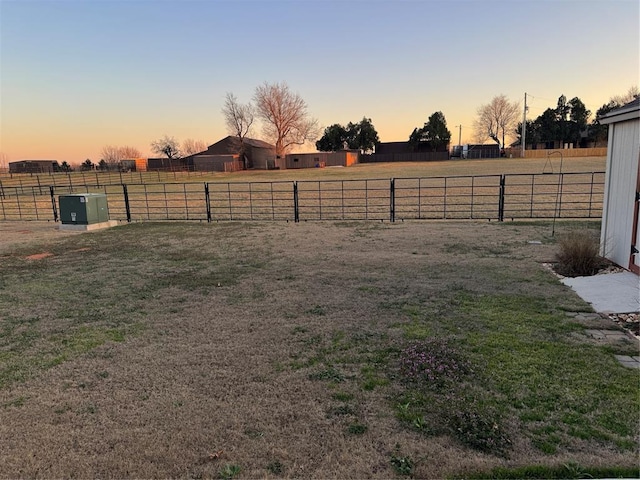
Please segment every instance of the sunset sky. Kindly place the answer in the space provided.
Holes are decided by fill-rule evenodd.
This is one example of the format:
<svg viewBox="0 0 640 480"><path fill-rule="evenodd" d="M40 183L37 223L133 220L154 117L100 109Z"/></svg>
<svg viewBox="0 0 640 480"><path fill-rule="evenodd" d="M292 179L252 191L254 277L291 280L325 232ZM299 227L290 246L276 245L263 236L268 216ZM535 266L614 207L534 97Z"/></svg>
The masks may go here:
<svg viewBox="0 0 640 480"><path fill-rule="evenodd" d="M98 163L103 145L134 146L145 156L151 155L150 142L165 135L202 140L210 145L227 135L221 113L225 92L233 92L242 103L250 100L258 84L284 81L307 101L310 113L324 127L370 117L382 141L403 141L435 111L443 111L455 144L461 124L463 143L473 140L472 126L478 107L500 94L522 103L525 91L529 94L529 119L556 105L558 96L579 97L593 113L605 102L640 82L640 9L638 0L510 0L506 1L366 0L154 1L73 0L59 1L0 0L0 150L9 162L22 159L51 159L77 164L88 158ZM251 137L264 138L258 127Z"/></svg>

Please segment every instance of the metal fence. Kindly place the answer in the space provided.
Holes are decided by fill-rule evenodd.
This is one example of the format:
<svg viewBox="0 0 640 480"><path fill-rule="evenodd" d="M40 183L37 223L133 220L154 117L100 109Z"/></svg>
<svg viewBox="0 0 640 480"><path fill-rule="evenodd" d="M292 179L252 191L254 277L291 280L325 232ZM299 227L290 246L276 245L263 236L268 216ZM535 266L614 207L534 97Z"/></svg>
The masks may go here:
<svg viewBox="0 0 640 480"><path fill-rule="evenodd" d="M252 220L257 221L371 220L452 219L485 219L492 220L544 218L601 218L605 172L589 173L525 174L350 180L289 181L273 182L127 183L115 185L64 185L5 187L0 191L0 220L58 220L58 196L70 193L106 193L111 219L124 221L173 220L218 221Z"/></svg>

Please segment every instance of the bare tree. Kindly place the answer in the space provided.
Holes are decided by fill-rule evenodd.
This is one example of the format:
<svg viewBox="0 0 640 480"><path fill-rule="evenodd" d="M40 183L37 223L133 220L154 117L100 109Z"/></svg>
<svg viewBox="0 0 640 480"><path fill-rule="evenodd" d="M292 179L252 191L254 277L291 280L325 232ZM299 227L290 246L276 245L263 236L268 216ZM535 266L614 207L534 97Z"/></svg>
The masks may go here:
<svg viewBox="0 0 640 480"><path fill-rule="evenodd" d="M180 158L181 153L179 148L179 144L175 138L165 135L160 139L152 142L151 147L152 151L157 154L162 154L171 159Z"/></svg>
<svg viewBox="0 0 640 480"><path fill-rule="evenodd" d="M5 171L5 170L7 167L9 158L7 154L4 152L0 152L0 173Z"/></svg>
<svg viewBox="0 0 640 480"><path fill-rule="evenodd" d="M234 94L228 92L225 97L225 103L222 110L228 132L232 135L242 139L246 138L250 132L255 119L255 109L251 103L244 104L240 104Z"/></svg>
<svg viewBox="0 0 640 480"><path fill-rule="evenodd" d="M318 121L310 117L307 109L307 105L300 95L291 91L286 83L277 83L273 84L265 83L257 87L254 96L258 116L264 121L264 134L274 142L276 147L276 155L283 157L293 145L301 145L308 141L314 141L319 135Z"/></svg>
<svg viewBox="0 0 640 480"><path fill-rule="evenodd" d="M105 145L101 151L101 158L104 162L107 170L116 170L120 167L120 162L125 159L133 159L141 157L141 153L137 148L129 146L124 146L120 147L112 145Z"/></svg>
<svg viewBox="0 0 640 480"><path fill-rule="evenodd" d="M137 148L129 146L122 146L124 147L120 147L120 151L121 159L132 159L141 158L141 153Z"/></svg>
<svg viewBox="0 0 640 480"><path fill-rule="evenodd" d="M182 148L182 153L185 155L191 155L202 152L207 150L207 145L204 141L200 140L196 140L189 138L183 141Z"/></svg>
<svg viewBox="0 0 640 480"><path fill-rule="evenodd" d="M626 94L618 95L611 97L610 101L620 106L623 106L632 101L640 95L640 92L637 86L633 86L629 88Z"/></svg>
<svg viewBox="0 0 640 480"><path fill-rule="evenodd" d="M484 140L488 138L493 139L503 149L507 137L511 137L516 128L519 116L519 104L510 102L504 94L493 98L491 102L478 108L477 112L478 116L474 123L476 138Z"/></svg>
<svg viewBox="0 0 640 480"><path fill-rule="evenodd" d="M117 170L119 162L123 159L122 154L120 147L112 145L107 145L102 148L101 153L101 158L106 163L107 169L112 170Z"/></svg>
<svg viewBox="0 0 640 480"><path fill-rule="evenodd" d="M249 134L255 119L255 107L250 103L244 104L240 104L234 94L228 92L225 97L225 103L222 110L228 132L236 138L238 143L237 147L238 153L243 162L245 170L247 167L245 152L245 139Z"/></svg>

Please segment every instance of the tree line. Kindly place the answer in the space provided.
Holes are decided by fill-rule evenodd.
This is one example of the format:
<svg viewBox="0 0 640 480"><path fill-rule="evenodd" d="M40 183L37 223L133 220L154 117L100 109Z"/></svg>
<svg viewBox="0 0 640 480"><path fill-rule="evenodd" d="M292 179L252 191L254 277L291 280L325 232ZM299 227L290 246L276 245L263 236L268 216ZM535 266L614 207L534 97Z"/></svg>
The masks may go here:
<svg viewBox="0 0 640 480"><path fill-rule="evenodd" d="M251 101L242 104L233 93L228 92L221 110L228 133L238 140L238 152L243 159L246 140L252 133L258 121L262 124L263 139L275 145L276 156L282 157L294 147L313 141L318 151L336 151L346 149L355 149L365 153L372 153L380 139L371 119L365 116L358 122L349 122L345 125L336 123L326 127L321 135L317 120L310 115L307 104L300 94L293 92L285 82L277 83L265 83L256 87ZM572 143L576 146L583 146L588 142L596 144L607 138L607 126L600 124L599 119L604 115L638 97L638 87L631 87L626 94L613 97L597 111L594 119L580 98L561 95L554 108L548 108L536 118L526 121L526 140L528 144L553 143ZM522 139L522 109L519 103L510 101L505 95L499 95L477 109L473 127L475 143L484 143L490 138L503 150L511 138ZM444 115L440 110L430 115L424 125L414 128L408 135L407 146L410 151L446 151L452 138ZM201 140L186 139L181 143L173 137L165 135L150 143L151 150L156 154L173 159L198 153L207 150L207 144ZM100 161L96 166L88 159L80 166L80 170L97 169L117 169L122 160L141 157L140 151L133 147L108 145L102 148ZM63 167L70 171L70 167L63 161Z"/></svg>

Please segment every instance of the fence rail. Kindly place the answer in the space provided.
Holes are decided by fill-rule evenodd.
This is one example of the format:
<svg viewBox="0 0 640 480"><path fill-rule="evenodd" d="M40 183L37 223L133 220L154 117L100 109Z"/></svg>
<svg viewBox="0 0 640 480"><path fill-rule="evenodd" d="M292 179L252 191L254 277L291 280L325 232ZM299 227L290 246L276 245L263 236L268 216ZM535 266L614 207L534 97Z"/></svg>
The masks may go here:
<svg viewBox="0 0 640 480"><path fill-rule="evenodd" d="M583 218L601 218L605 172L588 173L532 174L345 180L259 182L138 183L28 186L3 187L0 191L0 220L58 220L58 196L70 193L106 193L111 219L125 221L166 220L225 221L245 220L268 221L360 220L483 219L502 221L506 219Z"/></svg>

